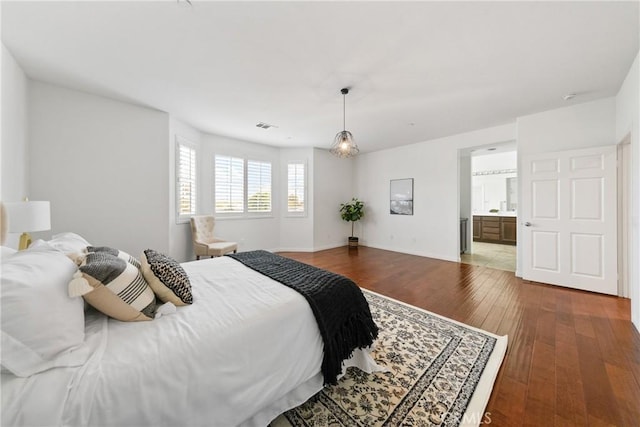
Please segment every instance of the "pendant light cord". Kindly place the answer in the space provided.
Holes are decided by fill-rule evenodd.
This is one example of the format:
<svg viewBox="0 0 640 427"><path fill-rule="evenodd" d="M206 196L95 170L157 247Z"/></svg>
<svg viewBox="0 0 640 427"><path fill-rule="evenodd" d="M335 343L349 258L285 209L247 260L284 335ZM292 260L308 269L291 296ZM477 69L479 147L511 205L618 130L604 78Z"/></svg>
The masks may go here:
<svg viewBox="0 0 640 427"><path fill-rule="evenodd" d="M343 94L343 130L346 130L346 94Z"/></svg>
<svg viewBox="0 0 640 427"><path fill-rule="evenodd" d="M348 88L344 88L340 90L343 95L343 131L346 131L346 96L349 92L349 90Z"/></svg>

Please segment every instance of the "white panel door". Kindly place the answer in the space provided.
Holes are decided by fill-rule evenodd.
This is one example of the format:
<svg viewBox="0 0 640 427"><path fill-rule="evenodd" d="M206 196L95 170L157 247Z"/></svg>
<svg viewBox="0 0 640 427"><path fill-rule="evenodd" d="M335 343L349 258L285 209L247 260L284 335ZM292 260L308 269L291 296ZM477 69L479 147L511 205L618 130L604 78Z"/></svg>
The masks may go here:
<svg viewBox="0 0 640 427"><path fill-rule="evenodd" d="M522 206L518 213L522 226L519 234L522 240L523 266L523 279L614 295L618 293L617 280L616 146L594 148L548 153L524 156L521 163L522 195Z"/></svg>

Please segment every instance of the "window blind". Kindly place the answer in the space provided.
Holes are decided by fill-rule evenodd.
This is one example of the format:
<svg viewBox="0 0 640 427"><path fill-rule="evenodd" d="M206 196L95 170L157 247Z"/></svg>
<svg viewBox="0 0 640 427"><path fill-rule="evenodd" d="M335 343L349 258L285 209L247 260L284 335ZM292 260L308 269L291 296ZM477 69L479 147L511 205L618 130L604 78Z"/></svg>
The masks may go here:
<svg viewBox="0 0 640 427"><path fill-rule="evenodd" d="M215 155L215 213L244 213L244 159L234 157Z"/></svg>
<svg viewBox="0 0 640 427"><path fill-rule="evenodd" d="M271 163L266 162L247 160L247 212L253 213L260 212L271 212Z"/></svg>
<svg viewBox="0 0 640 427"><path fill-rule="evenodd" d="M288 163L288 176L287 209L289 213L300 213L305 212L305 163Z"/></svg>
<svg viewBox="0 0 640 427"><path fill-rule="evenodd" d="M196 200L197 196L196 179L196 151L194 147L181 143L177 143L176 168L176 172L177 184L176 188L177 204L177 213L178 219L191 216L196 214Z"/></svg>

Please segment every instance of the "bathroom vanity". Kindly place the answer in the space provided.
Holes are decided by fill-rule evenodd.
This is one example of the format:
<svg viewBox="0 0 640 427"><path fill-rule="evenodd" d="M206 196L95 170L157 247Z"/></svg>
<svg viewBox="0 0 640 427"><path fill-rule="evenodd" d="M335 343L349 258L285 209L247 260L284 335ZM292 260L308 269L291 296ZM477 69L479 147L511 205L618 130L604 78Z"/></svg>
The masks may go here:
<svg viewBox="0 0 640 427"><path fill-rule="evenodd" d="M484 213L480 215L473 214L473 241L514 245L517 243L517 217L515 212L500 212L498 213Z"/></svg>

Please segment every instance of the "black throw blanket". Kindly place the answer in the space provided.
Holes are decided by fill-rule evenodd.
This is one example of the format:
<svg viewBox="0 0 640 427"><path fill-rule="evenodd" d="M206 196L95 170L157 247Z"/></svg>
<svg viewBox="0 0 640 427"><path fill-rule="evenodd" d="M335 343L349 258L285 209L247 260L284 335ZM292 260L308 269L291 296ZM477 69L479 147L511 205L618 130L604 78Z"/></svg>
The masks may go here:
<svg viewBox="0 0 640 427"><path fill-rule="evenodd" d="M350 357L356 348L364 348L372 344L378 334L378 328L372 318L368 303L359 287L351 280L343 276L306 264L264 251L252 251L227 255L250 268L295 290L305 297L315 316L324 344L324 352L321 370L326 384L335 384L342 369L342 361Z"/></svg>

